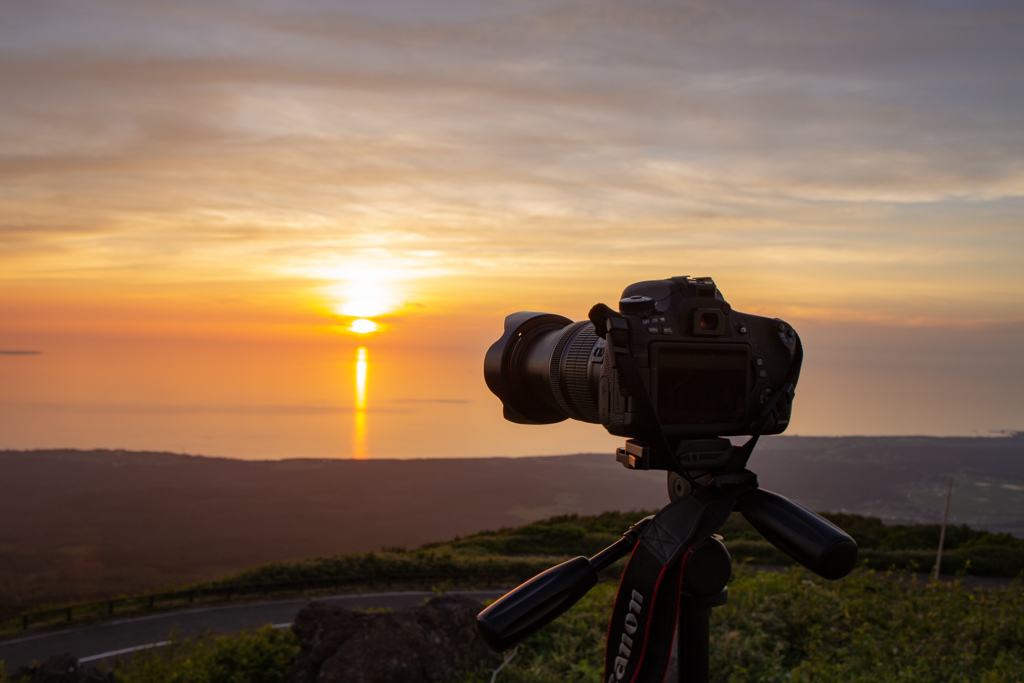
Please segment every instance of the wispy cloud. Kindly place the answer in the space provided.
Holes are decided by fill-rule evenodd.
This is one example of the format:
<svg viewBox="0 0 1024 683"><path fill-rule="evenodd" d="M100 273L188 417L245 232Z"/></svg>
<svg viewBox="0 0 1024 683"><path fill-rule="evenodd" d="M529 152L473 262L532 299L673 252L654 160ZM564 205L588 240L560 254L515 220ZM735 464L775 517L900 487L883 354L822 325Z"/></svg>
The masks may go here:
<svg viewBox="0 0 1024 683"><path fill-rule="evenodd" d="M391 401L392 403L407 404L433 403L440 404L467 404L472 401L465 399L428 398L422 399L395 399Z"/></svg>
<svg viewBox="0 0 1024 683"><path fill-rule="evenodd" d="M1013 2L890 3L728 0L683 2L377 3L177 3L55 0L39 3L7 3L0 11L0 83L6 102L0 121L0 247L6 278L131 271L141 277L173 272L176 278L280 276L381 250L415 270L508 278L584 272L610 256L630 268L692 263L723 269L737 262L763 280L778 266L819 269L849 292L866 267L872 278L900 284L906 271L937 289L951 268L972 274L972 288L1005 291L997 276L1019 262L1023 245L1017 220L1024 195L1024 87L1017 71L1024 58L1024 12ZM967 225L981 239L963 243Z"/></svg>
<svg viewBox="0 0 1024 683"><path fill-rule="evenodd" d="M0 405L7 405L8 409L16 409L22 411L43 411L51 413L64 413L165 416L206 415L291 418L296 417L334 417L356 413L356 408L350 405L259 404L255 405L229 404L178 404L97 402L93 401L35 403L28 401L7 402L0 400ZM382 413L406 414L410 409L381 407L374 406L370 412L377 414Z"/></svg>

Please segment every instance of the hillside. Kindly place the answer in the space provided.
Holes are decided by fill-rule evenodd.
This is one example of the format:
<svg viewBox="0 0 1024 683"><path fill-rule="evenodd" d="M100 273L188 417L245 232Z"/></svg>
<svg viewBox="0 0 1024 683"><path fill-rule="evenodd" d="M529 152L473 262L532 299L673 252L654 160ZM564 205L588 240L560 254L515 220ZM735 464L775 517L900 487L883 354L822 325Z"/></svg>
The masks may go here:
<svg viewBox="0 0 1024 683"><path fill-rule="evenodd" d="M1022 599L1021 580L977 582L963 576L936 583L920 575L886 571L892 565L910 566L923 559L920 569L930 568L939 531L935 525L882 525L879 519L846 514L829 516L858 538L865 560L847 577L830 583L801 569L761 571L743 561L783 561L740 516L735 514L720 530L735 557L727 604L713 611L711 644L712 680L749 680L755 670L757 680L909 680L905 672L915 672L914 680L1018 680L1024 647L1019 628ZM402 587L429 572L452 580L482 573L522 580L573 554L595 554L644 513L635 511L586 516L564 515L522 526L481 532L416 548L309 558L301 561L272 563L220 579L205 588L232 587L250 601L262 592L244 593L243 588L275 583L390 575ZM120 662L118 681L223 680L227 671L236 680L288 681L300 648L293 632L268 628L255 632L179 641L154 655ZM518 655L499 680L532 681L599 680L609 613L621 563L603 572L605 579L566 614L520 645ZM995 556L1001 559L998 575L1019 577L1024 569L1024 539L958 526L948 532L945 572L974 573ZM467 672L462 681L488 680L491 668Z"/></svg>
<svg viewBox="0 0 1024 683"><path fill-rule="evenodd" d="M267 562L401 546L412 547L490 528L510 527L560 514L594 514L607 510L655 509L667 502L663 472L627 472L608 454L520 458L341 461L301 460L243 461L166 453L71 451L0 451L0 606L9 611L24 605L143 591L211 579ZM750 463L764 485L818 510L874 515L888 522L936 522L940 519L947 477L955 476L952 522L1024 536L1024 438L1016 437L978 439L777 437L763 440Z"/></svg>

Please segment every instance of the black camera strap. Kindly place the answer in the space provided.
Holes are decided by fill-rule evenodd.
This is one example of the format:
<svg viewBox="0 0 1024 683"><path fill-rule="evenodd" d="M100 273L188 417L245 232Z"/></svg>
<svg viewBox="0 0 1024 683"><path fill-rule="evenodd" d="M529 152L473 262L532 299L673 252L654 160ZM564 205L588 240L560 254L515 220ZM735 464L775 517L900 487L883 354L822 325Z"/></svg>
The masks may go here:
<svg viewBox="0 0 1024 683"><path fill-rule="evenodd" d="M729 517L740 488L733 495L719 495L706 503L700 493L680 499L663 508L646 527L631 556L623 574L609 625L604 678L607 683L662 683L668 666L682 588L682 577L689 551L699 542L709 537Z"/></svg>
<svg viewBox="0 0 1024 683"><path fill-rule="evenodd" d="M612 352L614 359L619 388L623 395L633 400L635 411L651 433L657 434L658 440L657 447L663 452L663 456L666 460L671 458L672 452L649 395L649 391L642 378L639 364L630 352L629 344L630 334L628 322L623 315L604 304L596 304L589 312L588 317L595 327L596 333L606 338L606 353Z"/></svg>

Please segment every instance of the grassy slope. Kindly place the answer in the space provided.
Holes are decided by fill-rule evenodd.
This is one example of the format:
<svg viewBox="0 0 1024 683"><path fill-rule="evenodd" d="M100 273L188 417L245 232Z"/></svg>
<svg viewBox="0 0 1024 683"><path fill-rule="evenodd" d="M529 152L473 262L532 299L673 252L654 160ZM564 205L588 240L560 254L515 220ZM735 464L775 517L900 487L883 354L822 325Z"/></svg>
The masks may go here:
<svg viewBox="0 0 1024 683"><path fill-rule="evenodd" d="M511 575L543 570L561 558L595 554L619 538L630 525L650 513L642 511L610 512L592 516L564 515L521 527L485 531L445 542L428 544L412 551L394 547L377 553L336 555L291 562L272 563L223 578L216 585L298 580L374 572L411 573L415 571L466 572L508 569ZM850 533L858 541L862 565L869 568L932 571L940 532L939 525L884 525L876 518L845 514L824 515ZM1024 570L1024 540L1009 535L973 530L963 525L947 528L943 567L944 573L964 573L982 576L1016 577ZM736 563L791 564L791 560L771 546L737 513L719 530Z"/></svg>
<svg viewBox="0 0 1024 683"><path fill-rule="evenodd" d="M996 589L970 590L959 582L936 583L861 568L842 581L826 582L799 568L780 572L759 572L741 566L730 583L730 601L713 612L711 642L711 681L734 683L788 681L861 682L931 682L944 681L995 683L1020 681L1024 665L1024 589L1019 581ZM268 628L253 633L178 642L152 656L135 658L118 670L118 680L127 683L222 683L241 681L284 683L299 647L292 633ZM519 646L512 660L496 679L504 683L600 682L607 622L615 592L615 583L600 583L570 611ZM491 680L491 671L467 672L462 682Z"/></svg>
<svg viewBox="0 0 1024 683"><path fill-rule="evenodd" d="M960 582L935 583L905 574L892 574L861 567L844 580L829 583L797 567L783 572L756 572L740 562L730 583L730 603L714 611L712 622L712 681L1019 681L1024 667L1024 589L1018 580L998 589L970 590ZM480 533L408 551L402 549L271 564L227 577L218 583L268 581L365 570L367 566L422 571L427 567L454 571L493 564L527 572L543 569L565 556L594 553L616 539L643 511L586 517L562 516L527 526ZM154 657L139 658L119 671L119 681L284 681L298 646L289 632L265 630L256 633L181 642ZM600 681L603 643L616 584L604 581L560 619L524 643L497 679L506 682ZM831 516L858 539L862 547L876 553L930 553L937 542L937 526L886 527L874 518ZM977 557L992 549L1017 562L1016 575L1020 572L1024 540L957 527L946 534L951 553L961 553L975 570ZM735 517L721 531L728 545L759 552L764 544L741 518ZM470 672L465 681L490 681L490 672Z"/></svg>
<svg viewBox="0 0 1024 683"><path fill-rule="evenodd" d="M713 611L711 641L711 680L735 683L754 681L823 681L827 682L934 681L1019 681L1024 662L1024 591L1019 581L999 589L969 590L960 583L935 583L861 569L839 582L827 582L799 568L781 572L757 572L741 566L730 583L730 603ZM507 683L546 683L601 680L604 640L616 586L601 584L568 613L525 642L497 680ZM465 680L490 680L487 672L476 672Z"/></svg>

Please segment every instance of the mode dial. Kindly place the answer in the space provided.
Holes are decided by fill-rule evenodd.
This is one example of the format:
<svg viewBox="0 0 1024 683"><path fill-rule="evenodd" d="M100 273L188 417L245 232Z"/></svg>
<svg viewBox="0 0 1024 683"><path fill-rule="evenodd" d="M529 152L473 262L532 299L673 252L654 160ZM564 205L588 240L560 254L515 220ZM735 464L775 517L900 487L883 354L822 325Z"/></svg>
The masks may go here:
<svg viewBox="0 0 1024 683"><path fill-rule="evenodd" d="M647 296L639 295L635 295L628 297L619 300L619 312L626 314L639 314L653 309L653 300Z"/></svg>

